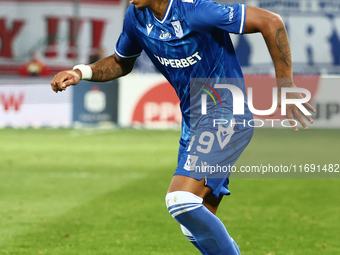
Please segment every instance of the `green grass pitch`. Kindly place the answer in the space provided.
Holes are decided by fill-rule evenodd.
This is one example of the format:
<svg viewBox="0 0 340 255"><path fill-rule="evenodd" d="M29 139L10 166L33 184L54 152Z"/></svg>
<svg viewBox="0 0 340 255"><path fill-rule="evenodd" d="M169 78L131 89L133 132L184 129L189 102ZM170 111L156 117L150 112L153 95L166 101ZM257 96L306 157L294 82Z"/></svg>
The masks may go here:
<svg viewBox="0 0 340 255"><path fill-rule="evenodd" d="M104 130L41 129L1 129L0 137L0 254L102 255L110 254L129 255L135 254L158 255L180 255L199 254L181 233L179 226L168 213L165 206L164 197L176 165L179 131L113 130ZM340 254L340 179L332 178L231 178L230 188L233 195L224 198L218 212L232 237L237 241L243 255L279 255ZM314 130L294 132L290 130L257 129L251 143L237 162L237 166L268 164L276 165L303 164L340 164L339 149L340 130Z"/></svg>

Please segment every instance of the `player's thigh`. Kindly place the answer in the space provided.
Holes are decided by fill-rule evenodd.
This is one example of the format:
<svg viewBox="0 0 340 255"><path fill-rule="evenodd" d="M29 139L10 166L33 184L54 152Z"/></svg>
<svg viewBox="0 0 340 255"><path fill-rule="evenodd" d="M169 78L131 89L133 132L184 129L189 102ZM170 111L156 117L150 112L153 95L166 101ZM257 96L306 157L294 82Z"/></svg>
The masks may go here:
<svg viewBox="0 0 340 255"><path fill-rule="evenodd" d="M203 198L203 205L210 211L214 214L216 214L216 212L221 201L223 197L223 195L220 196L216 198L216 197L211 194L211 190L209 187L205 186L205 180L203 179L199 181L190 177L178 175L174 175L169 188L168 193L176 191L187 191L192 193Z"/></svg>
<svg viewBox="0 0 340 255"><path fill-rule="evenodd" d="M205 181L204 179L200 180L197 180L191 177L182 175L174 175L171 181L168 191L168 193L176 191L185 191L190 192L202 198L204 198L207 194L211 192L211 190L209 187L205 186Z"/></svg>
<svg viewBox="0 0 340 255"><path fill-rule="evenodd" d="M222 195L221 195L218 197L217 198L210 193L207 193L203 200L203 205L210 211L214 214L216 214L218 208L221 201L224 196Z"/></svg>

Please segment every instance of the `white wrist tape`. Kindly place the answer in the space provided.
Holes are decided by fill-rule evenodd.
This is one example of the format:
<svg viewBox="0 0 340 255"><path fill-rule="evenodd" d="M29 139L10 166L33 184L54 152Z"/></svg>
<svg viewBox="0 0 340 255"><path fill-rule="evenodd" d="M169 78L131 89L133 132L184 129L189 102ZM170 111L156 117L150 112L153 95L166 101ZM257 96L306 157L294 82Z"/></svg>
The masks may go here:
<svg viewBox="0 0 340 255"><path fill-rule="evenodd" d="M88 65L80 64L75 66L74 65L73 70L77 69L81 71L82 75L82 80L91 80L93 73L92 68Z"/></svg>

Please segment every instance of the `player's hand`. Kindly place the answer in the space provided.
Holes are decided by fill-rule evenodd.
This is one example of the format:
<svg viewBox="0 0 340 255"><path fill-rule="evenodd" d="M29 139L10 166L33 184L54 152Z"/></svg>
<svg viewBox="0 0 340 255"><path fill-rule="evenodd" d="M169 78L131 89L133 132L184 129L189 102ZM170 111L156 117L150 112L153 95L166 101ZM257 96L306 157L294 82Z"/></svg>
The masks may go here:
<svg viewBox="0 0 340 255"><path fill-rule="evenodd" d="M81 79L82 75L80 71L81 70L76 69L74 70L72 70L62 71L55 75L50 84L51 84L52 90L57 93L60 91L67 90L65 89L69 86L78 84Z"/></svg>
<svg viewBox="0 0 340 255"><path fill-rule="evenodd" d="M300 109L294 104L287 104L286 107L286 116L288 120L294 131L298 131L298 127L294 125L296 125L295 121L292 121L295 119L302 125L305 130L308 130L308 126L305 121L304 118L306 118L307 119L309 123L313 124L313 120L310 115L306 115L300 111ZM287 93L286 96L287 99L302 99L304 98L302 94L300 93ZM302 105L309 111L314 113L317 111L308 103L303 103ZM278 89L278 108L281 108L281 89Z"/></svg>

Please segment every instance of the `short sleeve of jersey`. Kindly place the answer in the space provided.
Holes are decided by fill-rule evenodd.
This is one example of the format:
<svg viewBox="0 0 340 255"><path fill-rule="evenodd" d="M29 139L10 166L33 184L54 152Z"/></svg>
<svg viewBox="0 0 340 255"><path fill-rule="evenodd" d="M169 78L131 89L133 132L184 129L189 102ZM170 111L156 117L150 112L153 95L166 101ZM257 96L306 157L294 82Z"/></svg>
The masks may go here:
<svg viewBox="0 0 340 255"><path fill-rule="evenodd" d="M208 0L196 0L193 6L189 12L189 23L192 28L193 29L199 32L207 33L211 33L214 28L218 28L230 33L240 34L244 33L245 22L246 18L246 5L242 4L230 5L222 5L218 3Z"/></svg>
<svg viewBox="0 0 340 255"><path fill-rule="evenodd" d="M123 29L123 30L117 42L115 52L119 57L124 58L128 58L137 57L141 54L142 50L142 48L139 43L136 37L134 30L134 20L132 16L133 14L133 8L135 8L131 5L126 12L124 20Z"/></svg>

